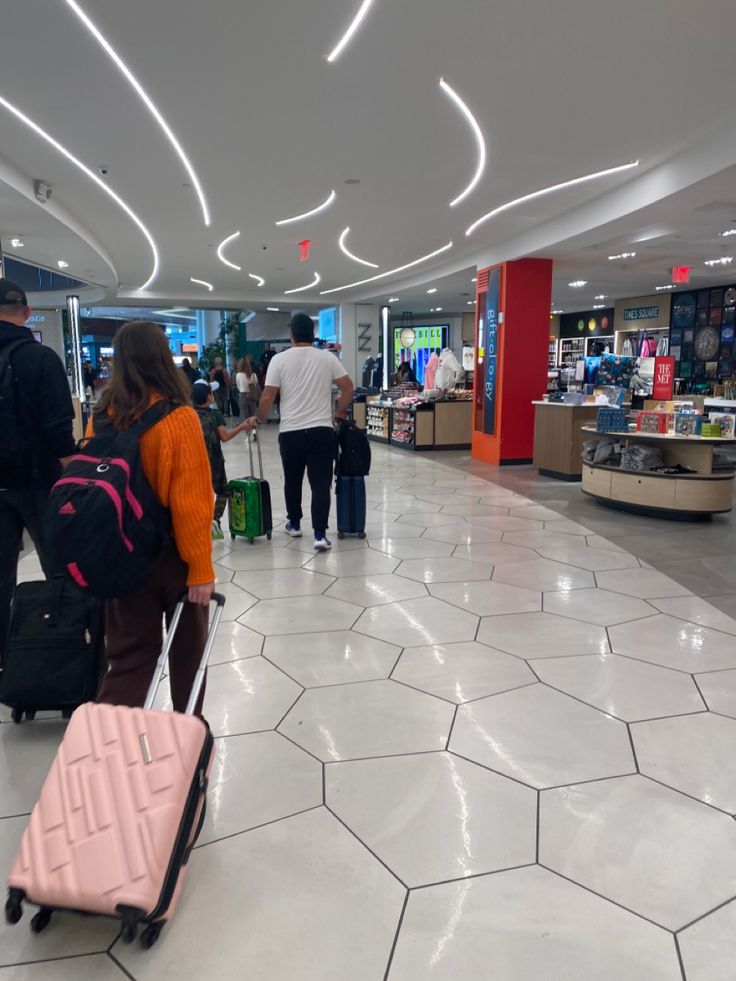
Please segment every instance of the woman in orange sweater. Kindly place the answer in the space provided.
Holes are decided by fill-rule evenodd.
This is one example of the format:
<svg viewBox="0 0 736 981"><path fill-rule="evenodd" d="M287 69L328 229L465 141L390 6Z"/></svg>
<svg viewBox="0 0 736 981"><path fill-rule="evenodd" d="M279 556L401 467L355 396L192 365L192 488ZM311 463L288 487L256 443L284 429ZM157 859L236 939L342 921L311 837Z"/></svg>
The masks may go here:
<svg viewBox="0 0 736 981"><path fill-rule="evenodd" d="M169 666L174 710L184 711L206 638L209 604L215 580L211 551L211 529L213 497L209 462L198 417L191 407L187 378L176 368L162 328L153 322L133 321L123 326L115 336L112 377L98 402L98 411L107 412L117 429L125 429L157 400L167 399L173 409L140 437L140 449L143 471L156 497L171 513L172 541L161 554L149 583L127 597L106 601L106 633L109 668L98 695L98 702L142 706L162 646L162 616L169 622L179 598L188 591L188 597L171 652ZM201 711L202 695L197 711Z"/></svg>

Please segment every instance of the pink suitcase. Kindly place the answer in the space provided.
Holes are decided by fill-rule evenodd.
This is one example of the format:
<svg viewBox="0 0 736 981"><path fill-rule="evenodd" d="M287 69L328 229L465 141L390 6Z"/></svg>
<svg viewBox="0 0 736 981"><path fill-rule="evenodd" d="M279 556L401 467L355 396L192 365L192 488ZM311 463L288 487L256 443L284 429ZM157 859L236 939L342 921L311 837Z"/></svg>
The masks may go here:
<svg viewBox="0 0 736 981"><path fill-rule="evenodd" d="M9 891L5 909L9 924L21 919L23 899L41 907L30 923L34 933L44 929L56 909L118 917L123 922L123 940L132 943L142 926L142 946L151 947L176 908L189 856L204 822L207 783L213 756L213 739L205 722L193 715L225 599L220 594L212 594L217 605L185 714L152 710L184 602L177 605L143 708L86 703L74 712L28 824L8 880Z"/></svg>

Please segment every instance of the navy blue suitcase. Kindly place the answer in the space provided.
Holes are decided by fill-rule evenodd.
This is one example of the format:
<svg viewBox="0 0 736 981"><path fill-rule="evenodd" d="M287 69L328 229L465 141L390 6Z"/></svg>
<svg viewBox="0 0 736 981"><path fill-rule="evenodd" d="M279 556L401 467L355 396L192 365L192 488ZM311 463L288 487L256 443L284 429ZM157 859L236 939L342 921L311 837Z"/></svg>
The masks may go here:
<svg viewBox="0 0 736 981"><path fill-rule="evenodd" d="M363 476L338 476L336 480L336 492L338 536L341 540L348 534L354 534L361 538L365 538L366 508L366 501L365 480Z"/></svg>

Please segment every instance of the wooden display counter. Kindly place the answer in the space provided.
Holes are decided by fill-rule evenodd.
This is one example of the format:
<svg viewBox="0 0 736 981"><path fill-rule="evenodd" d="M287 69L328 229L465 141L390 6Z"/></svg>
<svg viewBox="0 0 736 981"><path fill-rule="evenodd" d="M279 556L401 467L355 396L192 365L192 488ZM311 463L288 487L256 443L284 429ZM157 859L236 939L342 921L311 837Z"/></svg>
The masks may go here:
<svg viewBox="0 0 736 981"><path fill-rule="evenodd" d="M735 446L736 439L714 438L633 432L625 433L600 433L592 426L585 426L582 430L585 440L594 437L620 437L622 443L638 442L662 448L665 466L679 465L692 467L698 473L688 474L668 474L643 471L631 471L602 464L582 463L582 491L605 505L665 518L686 519L707 519L715 513L732 511L734 472L712 472L714 450L721 446Z"/></svg>
<svg viewBox="0 0 736 981"><path fill-rule="evenodd" d="M593 405L572 405L559 402L535 401L534 455L533 462L541 475L569 481L580 481L582 474L582 445L584 441L581 428L584 424L595 420L599 406Z"/></svg>
<svg viewBox="0 0 736 981"><path fill-rule="evenodd" d="M472 400L450 399L434 403L434 449L465 449L470 447L472 439L473 405Z"/></svg>
<svg viewBox="0 0 736 981"><path fill-rule="evenodd" d="M373 441L411 450L445 450L470 449L472 436L473 402L469 399L449 399L419 403L411 407L403 407L378 403L378 396L369 396L365 403L353 403L353 417L358 425L367 430L368 436Z"/></svg>

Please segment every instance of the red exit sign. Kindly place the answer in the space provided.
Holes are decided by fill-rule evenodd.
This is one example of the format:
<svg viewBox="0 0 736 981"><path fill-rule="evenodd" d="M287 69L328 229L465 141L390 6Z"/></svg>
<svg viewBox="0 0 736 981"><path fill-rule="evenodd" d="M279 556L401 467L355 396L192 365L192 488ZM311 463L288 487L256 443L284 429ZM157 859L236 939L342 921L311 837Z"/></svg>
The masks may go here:
<svg viewBox="0 0 736 981"><path fill-rule="evenodd" d="M673 284L688 284L690 280L691 267L687 266L675 266L672 270L672 280Z"/></svg>

